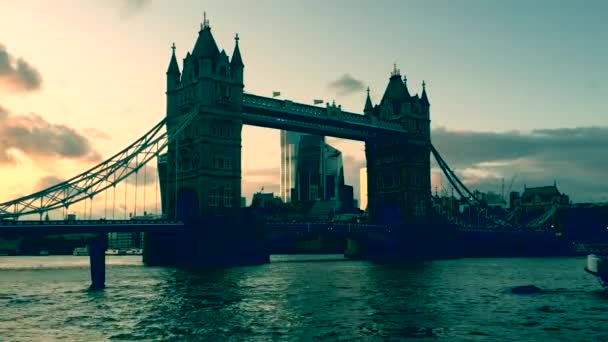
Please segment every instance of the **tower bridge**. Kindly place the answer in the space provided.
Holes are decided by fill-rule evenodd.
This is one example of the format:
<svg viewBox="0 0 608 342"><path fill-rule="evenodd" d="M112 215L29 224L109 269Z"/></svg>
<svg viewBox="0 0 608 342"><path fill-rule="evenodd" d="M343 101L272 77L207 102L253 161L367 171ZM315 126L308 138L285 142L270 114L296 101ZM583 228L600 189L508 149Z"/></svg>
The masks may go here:
<svg viewBox="0 0 608 342"><path fill-rule="evenodd" d="M169 143L167 155L159 163L163 210L171 218L189 218L233 214L238 207L241 195L241 131L244 124L363 141L365 145L368 175L369 212L372 223L407 224L425 215L430 202L430 105L424 84L421 96L410 94L406 79L395 66L381 101L375 106L368 92L362 113L347 112L334 103L322 107L265 97L243 92L245 64L240 51L238 34L230 59L225 51L219 49L207 21L201 27L193 49L186 54L180 71L174 46L167 72L167 128L172 129L176 120L191 113L198 114L178 138Z"/></svg>
<svg viewBox="0 0 608 342"><path fill-rule="evenodd" d="M178 63L174 45L166 75L166 116L149 131L126 148L109 159L66 181L29 195L0 204L0 231L57 232L89 232L102 235L110 231L146 231L145 255L147 264L195 266L268 262L268 251L264 246L265 221L254 212L241 209L241 133L243 124L364 141L367 171L369 225L356 228L357 240L348 244L351 251L365 250L383 254L416 254L424 249L422 242L432 239L436 233L429 218L437 207L430 188L430 157L432 153L443 171L462 197L474 205L479 204L432 146L430 131L430 104L424 82L420 94L411 95L406 78L395 66L390 75L382 98L374 105L368 90L361 113L347 112L333 102L322 107L266 97L244 92L245 68L237 34L231 57L216 45L209 22L205 19L192 50L184 56L181 70ZM107 193L131 175L136 175L151 160L157 161L160 196L163 220L140 223L120 220L69 222L52 221L44 223L3 221L34 214L42 216L52 210L66 210L77 203L93 202L93 198L105 192L107 206ZM100 269L99 258L103 258L103 238L92 241L91 263L97 265L93 269ZM310 226L265 226L273 232L309 230ZM351 226L344 226L338 231L351 233ZM333 229L333 224L315 229Z"/></svg>

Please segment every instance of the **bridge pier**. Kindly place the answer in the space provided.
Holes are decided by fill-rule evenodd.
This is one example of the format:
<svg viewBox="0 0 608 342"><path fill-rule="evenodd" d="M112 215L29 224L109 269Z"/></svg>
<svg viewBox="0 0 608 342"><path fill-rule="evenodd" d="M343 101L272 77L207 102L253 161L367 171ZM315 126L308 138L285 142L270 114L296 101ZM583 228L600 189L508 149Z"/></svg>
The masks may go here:
<svg viewBox="0 0 608 342"><path fill-rule="evenodd" d="M226 216L211 216L185 221L184 229L177 234L161 233L147 233L145 238L144 255L144 263L149 266L161 266L195 268L207 268L262 264L269 262L269 254L264 241L264 230L263 221L256 219L254 215L244 213L230 217Z"/></svg>
<svg viewBox="0 0 608 342"><path fill-rule="evenodd" d="M105 254L107 247L107 238L106 234L99 235L89 242L88 249L90 260L91 283L90 290L100 290L105 288Z"/></svg>

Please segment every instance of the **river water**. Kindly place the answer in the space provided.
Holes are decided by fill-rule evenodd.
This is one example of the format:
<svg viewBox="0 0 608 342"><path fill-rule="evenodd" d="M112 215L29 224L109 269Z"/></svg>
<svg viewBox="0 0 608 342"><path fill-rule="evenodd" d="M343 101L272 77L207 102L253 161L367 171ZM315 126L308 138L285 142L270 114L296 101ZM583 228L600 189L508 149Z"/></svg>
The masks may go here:
<svg viewBox="0 0 608 342"><path fill-rule="evenodd" d="M114 256L107 259L107 289L99 292L86 291L89 281L88 258L69 256L21 257L0 257L0 341L168 341L268 341L421 340L478 341L608 341L608 297L594 278L583 272L585 258L489 259L465 259L429 262L415 266L385 266L363 261L349 261L338 255L297 256L272 256L270 264L213 271L199 272L142 266L140 256ZM510 293L511 286L534 284L546 290L544 294L518 295Z"/></svg>

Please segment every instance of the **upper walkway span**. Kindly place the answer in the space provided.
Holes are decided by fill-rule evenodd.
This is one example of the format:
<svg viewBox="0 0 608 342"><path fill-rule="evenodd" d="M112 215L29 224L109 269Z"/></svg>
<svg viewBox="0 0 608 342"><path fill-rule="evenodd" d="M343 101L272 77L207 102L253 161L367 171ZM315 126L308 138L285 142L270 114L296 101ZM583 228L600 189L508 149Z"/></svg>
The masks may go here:
<svg viewBox="0 0 608 342"><path fill-rule="evenodd" d="M243 95L242 110L244 124L322 135L361 141L378 136L397 135L403 137L409 132L398 123L378 120L371 116L343 111L340 106L327 104L327 108L294 102L289 100L282 100L244 93Z"/></svg>

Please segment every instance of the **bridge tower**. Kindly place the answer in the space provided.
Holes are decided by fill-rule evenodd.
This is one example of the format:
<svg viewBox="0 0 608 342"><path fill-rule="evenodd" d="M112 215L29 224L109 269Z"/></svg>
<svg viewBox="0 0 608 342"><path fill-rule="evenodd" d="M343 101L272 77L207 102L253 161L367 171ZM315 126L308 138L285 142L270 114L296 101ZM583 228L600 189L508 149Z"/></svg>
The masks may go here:
<svg viewBox="0 0 608 342"><path fill-rule="evenodd" d="M195 112L199 115L176 140L169 145L167 154L160 157L158 167L161 186L162 210L169 218L190 219L206 216L230 216L240 208L241 180L241 146L243 79L244 66L239 47L239 38L236 34L234 51L230 60L224 49L220 51L211 32L209 22L206 17L200 28L194 48L184 56L181 74L177 62L174 45L167 73L167 129L176 125L184 114Z"/></svg>
<svg viewBox="0 0 608 342"><path fill-rule="evenodd" d="M383 96L379 104L374 106L368 93L363 114L370 116L372 121L387 121L397 123L408 130L408 134L398 138L375 137L365 140L365 150L367 162L368 207L371 220L376 223L397 224L405 224L419 222L425 217L430 203L430 106L424 81L421 95L410 95L406 79L395 66Z"/></svg>

